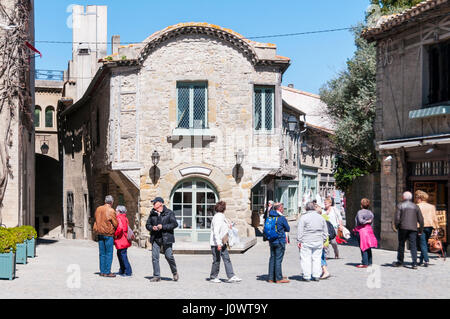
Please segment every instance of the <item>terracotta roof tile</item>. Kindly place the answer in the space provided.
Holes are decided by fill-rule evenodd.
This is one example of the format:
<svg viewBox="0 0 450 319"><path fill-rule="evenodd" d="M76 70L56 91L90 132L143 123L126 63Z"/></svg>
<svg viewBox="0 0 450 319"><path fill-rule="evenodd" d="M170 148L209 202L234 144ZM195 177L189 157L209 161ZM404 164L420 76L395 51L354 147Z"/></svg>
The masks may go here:
<svg viewBox="0 0 450 319"><path fill-rule="evenodd" d="M436 8L439 6L449 3L449 0L426 0L421 2L415 6L402 12L401 13L383 17L384 20L375 27L366 29L362 33L363 37L369 40L373 40L374 37L383 33L393 28L401 25L410 21L414 18L418 18L419 17L426 12Z"/></svg>

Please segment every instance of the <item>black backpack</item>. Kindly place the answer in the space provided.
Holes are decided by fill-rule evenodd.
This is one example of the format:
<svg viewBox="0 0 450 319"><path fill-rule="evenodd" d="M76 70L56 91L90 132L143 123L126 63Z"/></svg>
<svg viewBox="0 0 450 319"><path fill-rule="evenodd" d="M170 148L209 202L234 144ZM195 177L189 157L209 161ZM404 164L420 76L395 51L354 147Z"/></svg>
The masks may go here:
<svg viewBox="0 0 450 319"><path fill-rule="evenodd" d="M332 224L330 223L332 222L327 221L326 222L328 229L329 239L330 241L334 239L336 237L336 233L334 228Z"/></svg>

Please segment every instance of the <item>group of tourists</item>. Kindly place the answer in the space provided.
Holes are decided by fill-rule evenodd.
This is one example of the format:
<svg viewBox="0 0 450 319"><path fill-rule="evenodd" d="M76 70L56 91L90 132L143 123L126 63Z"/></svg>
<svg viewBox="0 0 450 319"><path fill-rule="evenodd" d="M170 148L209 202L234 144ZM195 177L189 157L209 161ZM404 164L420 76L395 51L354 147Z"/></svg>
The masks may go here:
<svg viewBox="0 0 450 319"><path fill-rule="evenodd" d="M326 198L323 209L314 201L306 203L305 212L299 217L297 233L297 245L299 250L303 281L317 281L329 278L330 274L327 267L327 258L331 258L331 248L334 253L334 258L339 259L338 244L350 238L350 231L344 227L341 214L334 205L332 198ZM113 209L113 196L107 195L103 206L98 207L95 214L94 232L98 235L100 270L100 276L112 278L117 276L132 277L132 269L127 256L127 250L131 245L134 235L126 215L126 206L120 205ZM418 264L427 268L429 261L427 241L438 227L435 207L427 203L428 195L422 191L416 191L416 205L412 201L412 192L403 193L403 202L398 205L395 217L395 226L398 231L399 240L397 261L392 264L397 267L403 265L405 241L409 241L412 259L412 268L416 269ZM158 196L152 201L153 206L145 227L150 233L150 242L152 246L153 277L149 281L160 282L160 254L164 254L173 276L173 281L178 281L179 277L172 247L175 241L174 230L179 226L174 213L164 205L164 199ZM283 277L282 264L286 246L290 241L289 237L290 227L284 213L283 203L269 202L264 213L264 227L263 234L264 240L269 242L270 253L267 282L272 283L289 283L288 277ZM238 282L243 280L235 275L229 254L229 234L234 225L225 217L226 203L220 200L214 207L214 214L211 224L210 243L213 260L209 280L213 283L223 282L218 278L221 260L223 260L229 283ZM378 243L373 231L374 214L369 210L370 201L364 197L361 201L361 209L357 212L353 232L358 242L361 252L361 263L355 266L359 268L366 268L372 265L372 248L376 248ZM114 245L116 249L120 268L118 273L111 273ZM421 249L421 255L417 265L417 239Z"/></svg>
<svg viewBox="0 0 450 319"><path fill-rule="evenodd" d="M333 204L332 198L327 198L323 209L314 201L306 203L304 212L299 219L297 233L297 245L299 249L303 281L317 281L329 278L330 274L327 267L327 255L330 259L330 245L333 249L334 253L334 258L339 258L339 252L338 245L336 240L338 232L343 232L345 228L342 222L342 217L337 209ZM277 203L269 202L268 208L265 215L264 230L264 238L269 241L270 250L269 271L268 283L288 283L291 281L282 275L282 263L286 244L289 243L289 237L290 227L285 217L283 216L284 208L282 203Z"/></svg>

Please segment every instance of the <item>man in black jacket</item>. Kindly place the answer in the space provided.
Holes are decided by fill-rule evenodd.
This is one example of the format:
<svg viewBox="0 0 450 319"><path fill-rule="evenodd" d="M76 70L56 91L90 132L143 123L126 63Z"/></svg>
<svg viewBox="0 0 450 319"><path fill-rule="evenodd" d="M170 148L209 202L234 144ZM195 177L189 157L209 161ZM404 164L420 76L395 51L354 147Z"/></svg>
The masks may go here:
<svg viewBox="0 0 450 319"><path fill-rule="evenodd" d="M152 259L154 275L150 282L160 282L160 272L159 257L161 252L165 254L165 257L168 262L173 275L173 280L178 281L179 277L177 271L176 265L172 249L172 244L175 242L174 231L178 226L174 213L164 205L164 200L160 197L156 197L152 202L154 206L147 221L146 228L151 232L150 241L152 245Z"/></svg>
<svg viewBox="0 0 450 319"><path fill-rule="evenodd" d="M412 269L417 269L417 235L421 235L424 225L424 219L419 207L412 202L412 192L405 192L403 195L403 202L398 205L395 217L395 226L398 231L398 250L397 261L393 263L393 266L398 267L403 265L405 243L407 239L409 242L412 259Z"/></svg>

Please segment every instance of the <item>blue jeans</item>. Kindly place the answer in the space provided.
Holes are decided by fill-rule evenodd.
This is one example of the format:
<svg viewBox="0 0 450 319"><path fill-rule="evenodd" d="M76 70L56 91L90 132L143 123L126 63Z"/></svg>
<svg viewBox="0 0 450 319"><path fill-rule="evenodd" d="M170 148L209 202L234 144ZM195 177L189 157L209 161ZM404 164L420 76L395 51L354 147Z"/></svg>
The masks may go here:
<svg viewBox="0 0 450 319"><path fill-rule="evenodd" d="M118 249L117 251L117 255L120 266L119 274L122 275L131 276L132 274L132 269L127 257L127 248L123 249Z"/></svg>
<svg viewBox="0 0 450 319"><path fill-rule="evenodd" d="M361 250L362 262L362 264L367 266L372 265L372 251L370 247L369 249L368 249L364 251ZM358 231L356 236L358 241L359 247L360 245L360 236Z"/></svg>
<svg viewBox="0 0 450 319"><path fill-rule="evenodd" d="M433 228L431 227L426 227L423 229L423 233L419 236L421 253L419 260L421 264L425 259L425 262L429 262L428 249L428 240L431 236Z"/></svg>
<svg viewBox="0 0 450 319"><path fill-rule="evenodd" d="M326 250L325 248L322 250L321 263L322 268L323 266L327 266L326 257Z"/></svg>
<svg viewBox="0 0 450 319"><path fill-rule="evenodd" d="M283 279L282 272L282 261L284 256L285 250L285 244L281 243L279 244L270 244L270 249L269 272L269 280L278 281L282 280Z"/></svg>
<svg viewBox="0 0 450 319"><path fill-rule="evenodd" d="M110 274L111 272L111 267L113 258L114 242L114 237L110 236L99 235L98 238L99 250L100 272L102 274Z"/></svg>

